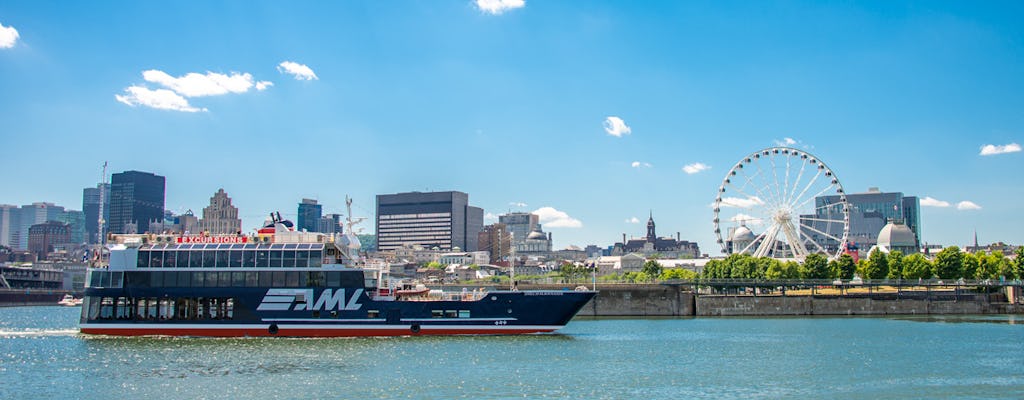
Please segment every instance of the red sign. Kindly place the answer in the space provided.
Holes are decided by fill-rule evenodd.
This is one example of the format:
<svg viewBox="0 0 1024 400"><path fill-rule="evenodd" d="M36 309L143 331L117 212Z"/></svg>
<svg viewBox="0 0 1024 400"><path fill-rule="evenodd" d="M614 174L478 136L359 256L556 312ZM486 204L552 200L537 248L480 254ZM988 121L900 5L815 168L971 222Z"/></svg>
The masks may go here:
<svg viewBox="0 0 1024 400"><path fill-rule="evenodd" d="M197 243L248 243L248 236L183 236L176 238L176 242L180 244Z"/></svg>

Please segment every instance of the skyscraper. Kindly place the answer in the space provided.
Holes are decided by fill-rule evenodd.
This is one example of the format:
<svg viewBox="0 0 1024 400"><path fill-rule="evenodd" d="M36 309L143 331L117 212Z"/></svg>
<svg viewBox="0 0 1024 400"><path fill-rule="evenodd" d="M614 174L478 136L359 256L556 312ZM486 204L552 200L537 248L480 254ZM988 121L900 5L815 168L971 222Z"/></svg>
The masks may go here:
<svg viewBox="0 0 1024 400"><path fill-rule="evenodd" d="M150 222L163 222L165 191L165 177L146 172L135 171L112 174L110 194L109 228L112 233L126 233L129 224L135 225L140 232L147 230Z"/></svg>
<svg viewBox="0 0 1024 400"><path fill-rule="evenodd" d="M304 198L298 205L298 214L296 224L296 230L301 231L315 232L319 231L319 226L322 213L322 205L317 204L317 200Z"/></svg>
<svg viewBox="0 0 1024 400"><path fill-rule="evenodd" d="M514 212L499 216L499 222L506 225L509 232L513 234L514 240L514 244L519 245L523 243L529 234L534 231L539 223L539 216L535 214L523 212Z"/></svg>
<svg viewBox="0 0 1024 400"><path fill-rule="evenodd" d="M102 190L103 208L104 232L109 232L110 198L110 185L101 183L94 188L84 188L82 210L85 215L85 229L87 236L88 243L99 243L98 215L100 207L101 190Z"/></svg>
<svg viewBox="0 0 1024 400"><path fill-rule="evenodd" d="M233 206L231 199L221 187L210 199L210 205L204 208L202 213L203 217L199 222L200 230L214 234L232 234L241 232L241 221L238 217L238 211L237 207Z"/></svg>
<svg viewBox="0 0 1024 400"><path fill-rule="evenodd" d="M478 247L478 234L483 228L483 209L468 205L468 194L455 191L445 192L418 192L378 195L376 227L378 251L391 251L406 245L418 245L428 248L436 247L443 250L450 250L457 247L465 251L476 251Z"/></svg>
<svg viewBox="0 0 1024 400"><path fill-rule="evenodd" d="M42 202L37 202L30 205L25 205L16 211L18 215L16 218L18 222L15 229L12 232L12 238L10 247L21 250L28 250L29 229L32 225L45 223L48 221L61 221L64 216L65 209L52 203Z"/></svg>
<svg viewBox="0 0 1024 400"><path fill-rule="evenodd" d="M905 196L900 192L882 192L877 188L870 188L866 193L846 194L849 211L849 242L854 243L862 250L866 250L877 243L879 232L890 221L906 225L914 234L917 247L921 245L920 210L919 199L915 196ZM801 215L802 223L816 229L804 229L807 236L830 251L837 249L839 244L836 239L842 237L841 224L827 224L819 221L834 220L841 220L841 206L837 195L815 197L815 215Z"/></svg>
<svg viewBox="0 0 1024 400"><path fill-rule="evenodd" d="M13 247L12 242L12 233L16 230L19 223L17 219L19 215L17 206L11 205L0 205L0 246Z"/></svg>

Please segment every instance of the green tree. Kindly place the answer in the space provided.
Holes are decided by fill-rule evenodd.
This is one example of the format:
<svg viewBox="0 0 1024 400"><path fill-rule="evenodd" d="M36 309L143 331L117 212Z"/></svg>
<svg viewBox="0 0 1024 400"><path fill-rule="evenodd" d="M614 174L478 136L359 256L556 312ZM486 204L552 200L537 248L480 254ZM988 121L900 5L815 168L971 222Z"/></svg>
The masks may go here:
<svg viewBox="0 0 1024 400"><path fill-rule="evenodd" d="M840 279L852 279L856 269L856 264L854 261L852 256L844 253L839 258L834 261L833 276Z"/></svg>
<svg viewBox="0 0 1024 400"><path fill-rule="evenodd" d="M770 280L774 280L783 279L784 271L784 264L780 262L777 262L772 264L766 269L765 274L765 279Z"/></svg>
<svg viewBox="0 0 1024 400"><path fill-rule="evenodd" d="M903 277L906 279L927 279L933 277L933 269L931 263L922 255L918 253L915 253L903 258Z"/></svg>
<svg viewBox="0 0 1024 400"><path fill-rule="evenodd" d="M903 261L904 257L903 253L898 250L892 250L888 255L888 259L889 271L886 278L893 279L900 279L904 277L903 273L904 267Z"/></svg>
<svg viewBox="0 0 1024 400"><path fill-rule="evenodd" d="M934 272L937 277L941 279L952 279L961 277L963 272L963 254L958 246L950 246L940 251L936 256L933 266Z"/></svg>
<svg viewBox="0 0 1024 400"><path fill-rule="evenodd" d="M803 267L804 271L804 277L808 279L826 279L829 277L828 264L827 258L823 255L816 253L808 255L804 261Z"/></svg>
<svg viewBox="0 0 1024 400"><path fill-rule="evenodd" d="M869 254L868 261L861 277L864 279L881 279L888 275L889 266L888 265L888 258L885 253L877 249L876 249Z"/></svg>
<svg viewBox="0 0 1024 400"><path fill-rule="evenodd" d="M697 273L691 270L684 268L669 268L664 270L661 274L659 278L661 280L692 280L697 278Z"/></svg>
<svg viewBox="0 0 1024 400"><path fill-rule="evenodd" d="M855 270L857 275L862 278L869 273L870 265L868 259L861 259L857 262Z"/></svg>
<svg viewBox="0 0 1024 400"><path fill-rule="evenodd" d="M1004 257L996 257L993 262L998 265L999 276L1006 279L1011 280L1016 279L1021 277L1015 273L1014 263Z"/></svg>
<svg viewBox="0 0 1024 400"><path fill-rule="evenodd" d="M655 260L647 260L643 265L641 271L643 273L653 281L654 280L661 275L663 268L660 263Z"/></svg>
<svg viewBox="0 0 1024 400"><path fill-rule="evenodd" d="M782 279L799 279L801 276L801 265L797 262L792 260L782 263Z"/></svg>
<svg viewBox="0 0 1024 400"><path fill-rule="evenodd" d="M1005 259L1000 252L995 254L987 255L982 254L977 257L978 265L975 275L975 279L993 279L999 277L1000 263Z"/></svg>
<svg viewBox="0 0 1024 400"><path fill-rule="evenodd" d="M1012 268L1014 272L1014 276L1018 279L1024 279L1024 246L1019 246L1015 251L1015 258L1012 265Z"/></svg>
<svg viewBox="0 0 1024 400"><path fill-rule="evenodd" d="M967 279L976 279L977 273L980 267L981 260L988 257L983 253L980 252L975 254L965 253L962 256L962 270L961 277Z"/></svg>
<svg viewBox="0 0 1024 400"><path fill-rule="evenodd" d="M432 262L428 262L425 266L426 268L437 269L444 269L445 267L444 265L437 261L430 261Z"/></svg>

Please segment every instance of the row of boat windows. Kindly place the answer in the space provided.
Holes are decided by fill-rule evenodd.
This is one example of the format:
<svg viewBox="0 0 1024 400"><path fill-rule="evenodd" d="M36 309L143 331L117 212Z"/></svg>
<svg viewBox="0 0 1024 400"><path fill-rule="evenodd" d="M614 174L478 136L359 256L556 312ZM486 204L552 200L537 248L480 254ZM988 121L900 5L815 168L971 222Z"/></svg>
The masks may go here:
<svg viewBox="0 0 1024 400"><path fill-rule="evenodd" d="M83 310L88 320L229 320L234 318L234 309L235 299L230 297L217 297L161 298L101 297L103 298L87 298Z"/></svg>
<svg viewBox="0 0 1024 400"><path fill-rule="evenodd" d="M376 287L376 280L359 272L323 271L194 271L163 271L127 272L91 271L86 287L99 288L122 288L122 276L124 277L123 286L130 288L190 288L213 287L299 287L303 288L318 287Z"/></svg>
<svg viewBox="0 0 1024 400"><path fill-rule="evenodd" d="M215 250L193 251L153 250L143 250L138 253L137 268L219 268L270 267L293 268L320 267L323 262L324 251L318 250Z"/></svg>

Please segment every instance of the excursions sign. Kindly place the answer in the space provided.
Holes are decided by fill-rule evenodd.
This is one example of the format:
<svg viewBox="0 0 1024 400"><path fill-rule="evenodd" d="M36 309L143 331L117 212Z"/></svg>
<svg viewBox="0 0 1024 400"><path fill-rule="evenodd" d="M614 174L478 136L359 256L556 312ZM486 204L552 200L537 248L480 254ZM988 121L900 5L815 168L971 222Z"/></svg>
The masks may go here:
<svg viewBox="0 0 1024 400"><path fill-rule="evenodd" d="M197 243L248 243L248 236L196 236L182 236L176 238L176 243L182 244Z"/></svg>

